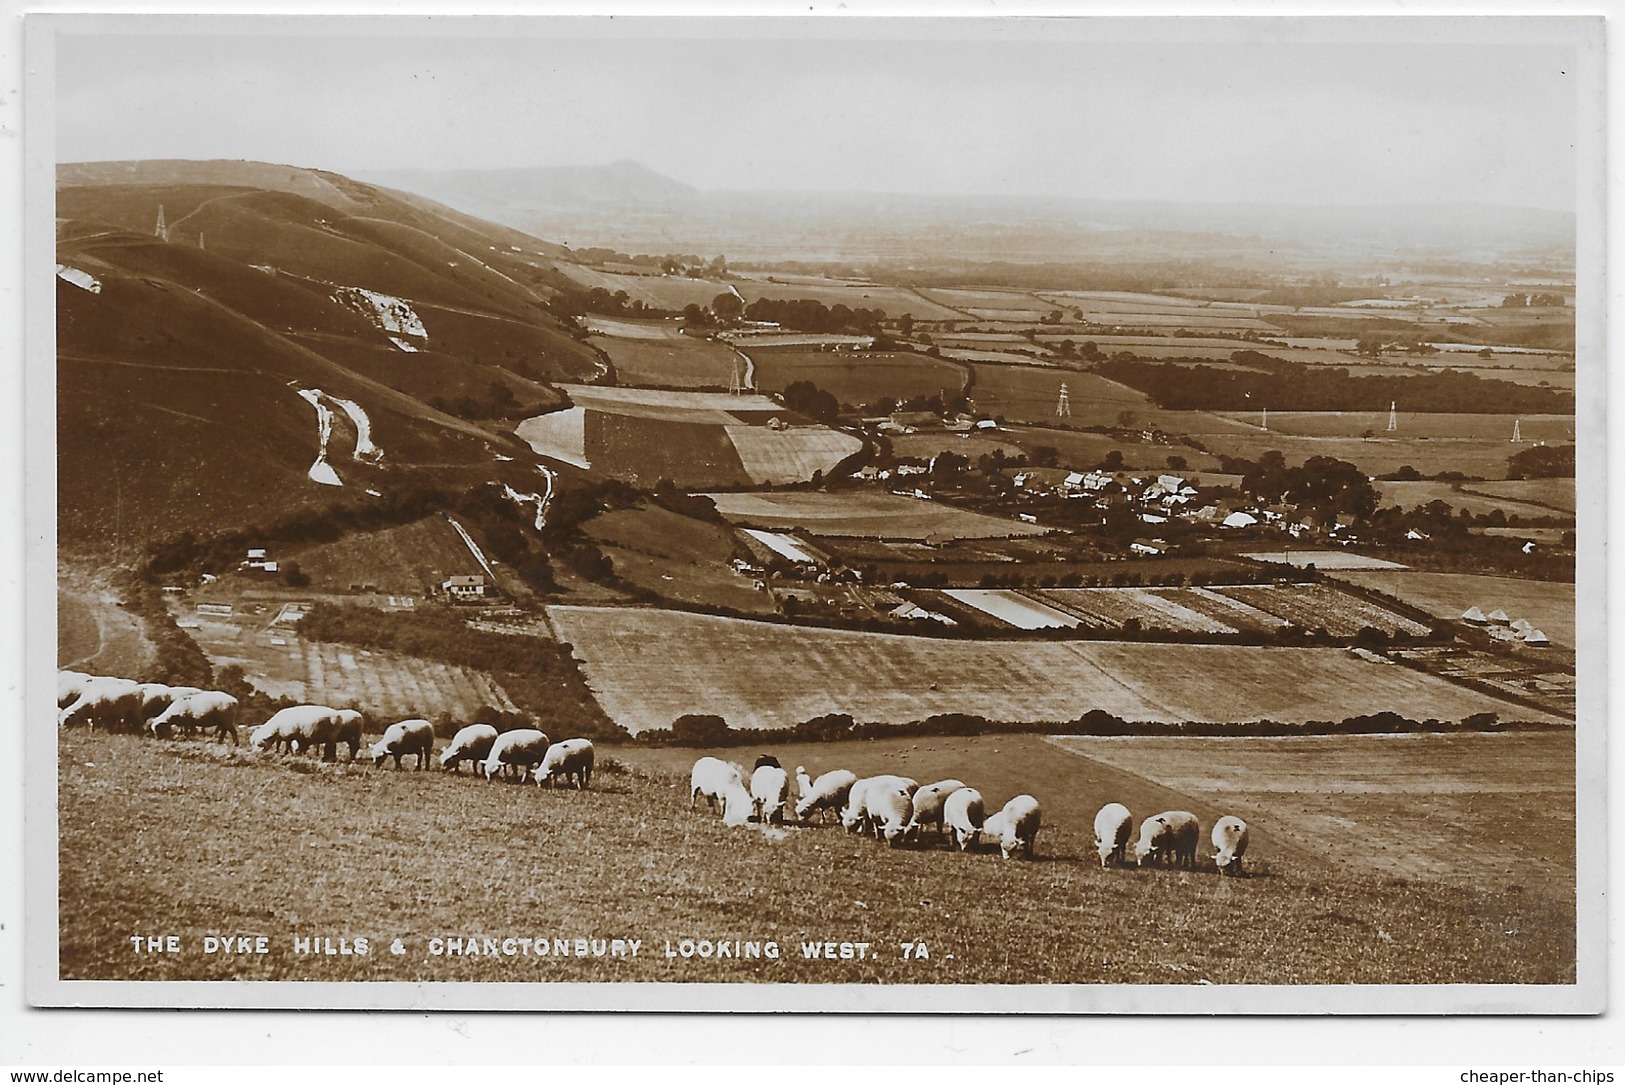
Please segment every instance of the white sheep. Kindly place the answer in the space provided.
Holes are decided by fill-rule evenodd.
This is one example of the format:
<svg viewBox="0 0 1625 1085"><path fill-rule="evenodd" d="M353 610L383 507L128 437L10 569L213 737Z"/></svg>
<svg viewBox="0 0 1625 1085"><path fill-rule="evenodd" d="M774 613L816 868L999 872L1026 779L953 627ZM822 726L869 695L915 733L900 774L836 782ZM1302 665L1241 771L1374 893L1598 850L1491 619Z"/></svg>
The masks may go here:
<svg viewBox="0 0 1625 1085"><path fill-rule="evenodd" d="M984 801L980 792L974 788L966 787L954 791L948 795L943 804L943 820L953 841L962 852L967 850L979 840L985 821Z"/></svg>
<svg viewBox="0 0 1625 1085"><path fill-rule="evenodd" d="M804 768L800 766L796 768L799 797L796 807L797 819L804 822L816 811L822 820L830 813L838 814L848 800L850 791L857 778L856 774L848 770L840 769L823 773L815 780L809 779Z"/></svg>
<svg viewBox="0 0 1625 1085"><path fill-rule="evenodd" d="M1233 815L1227 815L1216 821L1211 834L1211 840L1216 850L1214 857L1215 865L1221 875L1242 875L1242 859L1246 852L1248 843L1248 827L1245 821Z"/></svg>
<svg viewBox="0 0 1625 1085"><path fill-rule="evenodd" d="M917 782L909 778L896 775L885 774L856 780L849 791L847 803L841 814L842 825L850 832L868 831L875 828L875 820L869 808L868 795L873 788L876 794L889 787L896 786L906 791L911 799L919 787Z"/></svg>
<svg viewBox="0 0 1625 1085"><path fill-rule="evenodd" d="M559 742L551 746L535 774L537 784L552 787L555 777L561 777L566 784L573 783L578 790L585 790L589 786L594 763L595 752L592 742L584 738L575 738Z"/></svg>
<svg viewBox="0 0 1625 1085"><path fill-rule="evenodd" d="M757 822L765 824L776 821L782 823L785 819L789 785L787 772L775 762L771 764L759 764L752 773L750 787Z"/></svg>
<svg viewBox="0 0 1625 1085"><path fill-rule="evenodd" d="M69 670L58 670L58 695L57 702L59 710L65 708L79 697L86 682L94 676L81 672Z"/></svg>
<svg viewBox="0 0 1625 1085"><path fill-rule="evenodd" d="M80 685L78 695L65 707L59 709L59 727L82 722L93 731L99 723L109 731L138 729L141 723L140 709L142 700L139 683L118 677L90 676Z"/></svg>
<svg viewBox="0 0 1625 1085"><path fill-rule="evenodd" d="M914 809L910 789L899 783L892 782L876 784L872 782L865 796L868 817L873 825L877 839L883 839L891 846L895 846L907 837Z"/></svg>
<svg viewBox="0 0 1625 1085"><path fill-rule="evenodd" d="M217 741L222 741L229 735L234 746L238 744L237 724L239 705L238 699L221 691L199 691L175 699L147 724L154 736L171 733L177 726L189 736L200 730L213 729Z"/></svg>
<svg viewBox="0 0 1625 1085"><path fill-rule="evenodd" d="M967 786L964 782L956 779L947 779L920 787L912 797L912 816L907 829L907 836L917 839L925 825L933 824L937 827L939 839L944 834L944 805L948 797Z"/></svg>
<svg viewBox="0 0 1625 1085"><path fill-rule="evenodd" d="M1187 811L1167 811L1143 820L1134 848L1136 865L1143 866L1150 862L1179 866L1194 869L1200 833L1200 825L1195 815Z"/></svg>
<svg viewBox="0 0 1625 1085"><path fill-rule="evenodd" d="M1123 804L1113 802L1105 805L1098 811L1094 821L1095 844L1102 869L1113 863L1121 865L1125 862L1125 850L1133 832L1132 814Z"/></svg>
<svg viewBox="0 0 1625 1085"><path fill-rule="evenodd" d="M494 781L505 766L510 766L519 770L521 780L527 778L531 770L544 760L550 743L547 735L538 729L530 728L521 728L499 734L493 743L481 770L488 781Z"/></svg>
<svg viewBox="0 0 1625 1085"><path fill-rule="evenodd" d="M1007 860L1019 850L1029 859L1033 857L1036 837L1041 825L1041 811L1038 801L1033 796L1024 794L1013 798L997 813L988 817L982 828L983 834L998 841L1003 858Z"/></svg>
<svg viewBox="0 0 1625 1085"><path fill-rule="evenodd" d="M724 824L729 827L741 827L747 825L754 813L755 802L751 794L746 788L742 780L735 780L724 786L721 797Z"/></svg>
<svg viewBox="0 0 1625 1085"><path fill-rule="evenodd" d="M386 759L392 756L396 770L400 769L403 756L415 754L417 758L416 769L424 769L432 752L435 738L433 726L427 719L407 719L390 725L379 740L372 745L370 753L374 766L381 766Z"/></svg>
<svg viewBox="0 0 1625 1085"><path fill-rule="evenodd" d="M439 761L443 770L460 771L460 764L464 761L474 762L477 768L488 756L492 745L498 736L497 727L487 724L472 724L458 730L448 746L442 751Z"/></svg>
<svg viewBox="0 0 1625 1085"><path fill-rule="evenodd" d="M729 787L735 784L743 785L744 771L741 766L714 757L706 756L698 759L692 768L690 789L692 810L700 796L706 797L710 809L715 811L722 802Z"/></svg>
<svg viewBox="0 0 1625 1085"><path fill-rule="evenodd" d="M251 744L262 750L274 747L297 753L306 748L323 747L323 761L335 761L337 743L344 742L350 747L350 761L354 761L359 751L364 721L361 712L349 709L337 709L316 705L300 705L280 710L251 734Z"/></svg>

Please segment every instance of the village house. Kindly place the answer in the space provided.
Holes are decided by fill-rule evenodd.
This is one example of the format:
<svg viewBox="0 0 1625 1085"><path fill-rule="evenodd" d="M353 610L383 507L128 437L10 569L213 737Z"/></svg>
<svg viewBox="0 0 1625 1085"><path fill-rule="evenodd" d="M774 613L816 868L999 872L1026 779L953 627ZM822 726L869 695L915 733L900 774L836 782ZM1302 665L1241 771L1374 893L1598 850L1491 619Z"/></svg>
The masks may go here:
<svg viewBox="0 0 1625 1085"><path fill-rule="evenodd" d="M486 594L486 584L484 575L453 575L441 584L441 588L447 594L457 599L475 599L484 598Z"/></svg>

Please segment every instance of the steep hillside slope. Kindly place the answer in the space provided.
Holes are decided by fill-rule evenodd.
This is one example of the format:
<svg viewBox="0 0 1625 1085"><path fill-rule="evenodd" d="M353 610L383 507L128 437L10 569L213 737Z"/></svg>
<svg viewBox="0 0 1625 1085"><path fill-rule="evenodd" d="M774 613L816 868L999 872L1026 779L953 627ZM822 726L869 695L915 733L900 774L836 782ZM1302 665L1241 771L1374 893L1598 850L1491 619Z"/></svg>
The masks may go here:
<svg viewBox="0 0 1625 1085"><path fill-rule="evenodd" d="M545 311L556 247L445 209L321 172L249 163L162 162L71 164L58 171L57 383L59 537L65 552L128 553L154 537L237 527L336 500L369 501L405 474L431 472L444 482L488 478L500 455L531 458L500 422L481 420L497 406L550 409L563 399L546 381L591 379L605 372L597 354Z"/></svg>

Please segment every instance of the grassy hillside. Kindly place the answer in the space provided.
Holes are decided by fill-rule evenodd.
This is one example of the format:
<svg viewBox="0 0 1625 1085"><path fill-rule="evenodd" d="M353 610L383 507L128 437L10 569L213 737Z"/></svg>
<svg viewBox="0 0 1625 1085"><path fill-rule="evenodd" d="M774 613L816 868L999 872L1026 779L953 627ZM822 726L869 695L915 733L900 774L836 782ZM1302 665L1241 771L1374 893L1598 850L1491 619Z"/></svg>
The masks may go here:
<svg viewBox="0 0 1625 1085"><path fill-rule="evenodd" d="M1509 863L1492 878L1459 879L1462 852L1495 852L1495 834L1519 828L1499 820L1418 821L1415 794L1366 796L1359 818L1402 821L1447 868L1395 876L1351 846L1308 847L1300 835L1262 825L1248 853L1249 877L1219 878L1206 861L1196 871L1100 869L1091 844L1093 811L1105 800L1125 801L1137 815L1188 807L1207 823L1228 803L1171 788L1032 736L834 745L795 751L814 772L843 764L863 773L898 767L923 781L952 774L975 783L994 804L1021 790L1036 795L1046 810L1035 861L1003 861L984 850L964 855L935 843L900 850L826 826L728 830L714 814L688 808L687 769L700 751L613 751L632 771L601 761L588 792L479 781L469 775L330 765L201 743L163 743L71 730L60 742L61 970L63 978L874 983L1564 983L1574 981L1574 897L1533 863ZM435 955L431 938L638 939L637 957ZM784 952L775 960L666 957L684 939L776 941ZM1559 737L1507 751L1561 774L1572 769L1572 747ZM201 940L206 935L266 936L264 955L204 954ZM181 954L133 955L128 933L155 929L181 936ZM869 942L865 959L807 960L803 942ZM1554 867L1572 869L1572 832L1533 839ZM331 937L335 955L294 952L294 937ZM930 959L903 960L901 942L926 942ZM338 940L368 939L368 954L338 954Z"/></svg>
<svg viewBox="0 0 1625 1085"><path fill-rule="evenodd" d="M432 204L320 172L255 163L154 162L71 164L60 169L58 262L68 268L57 288L60 536L64 550L131 555L152 537L232 528L337 500L365 501L417 467L486 473L497 450L527 455L501 426L454 416L488 414L499 390L509 404L549 408L562 398L542 381L589 379L604 369L596 354L546 312L552 263L562 249ZM308 474L320 450L318 412L297 393L312 388L359 405L384 456L375 464L353 457L357 428L343 412L334 410L328 457L344 486L322 485ZM168 236L154 236L161 207Z"/></svg>

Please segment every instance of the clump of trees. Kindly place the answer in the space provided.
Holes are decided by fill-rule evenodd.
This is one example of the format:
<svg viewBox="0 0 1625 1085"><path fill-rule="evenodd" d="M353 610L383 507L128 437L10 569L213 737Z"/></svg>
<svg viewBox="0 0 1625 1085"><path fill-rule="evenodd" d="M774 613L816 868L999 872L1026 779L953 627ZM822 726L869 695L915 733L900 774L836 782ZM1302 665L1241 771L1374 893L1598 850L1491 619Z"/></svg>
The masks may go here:
<svg viewBox="0 0 1625 1085"><path fill-rule="evenodd" d="M791 382L781 394L785 405L792 410L826 424L833 424L838 418L840 411L839 400L831 393L821 389L811 382L803 380Z"/></svg>
<svg viewBox="0 0 1625 1085"><path fill-rule="evenodd" d="M776 323L787 329L835 334L859 334L880 335L887 315L883 309L851 308L839 302L831 308L814 299L777 299L762 297L744 307L743 316L750 320Z"/></svg>
<svg viewBox="0 0 1625 1085"><path fill-rule="evenodd" d="M1509 457L1507 475L1508 479L1571 478L1575 476L1576 446L1571 444L1560 446L1540 445L1521 450Z"/></svg>

